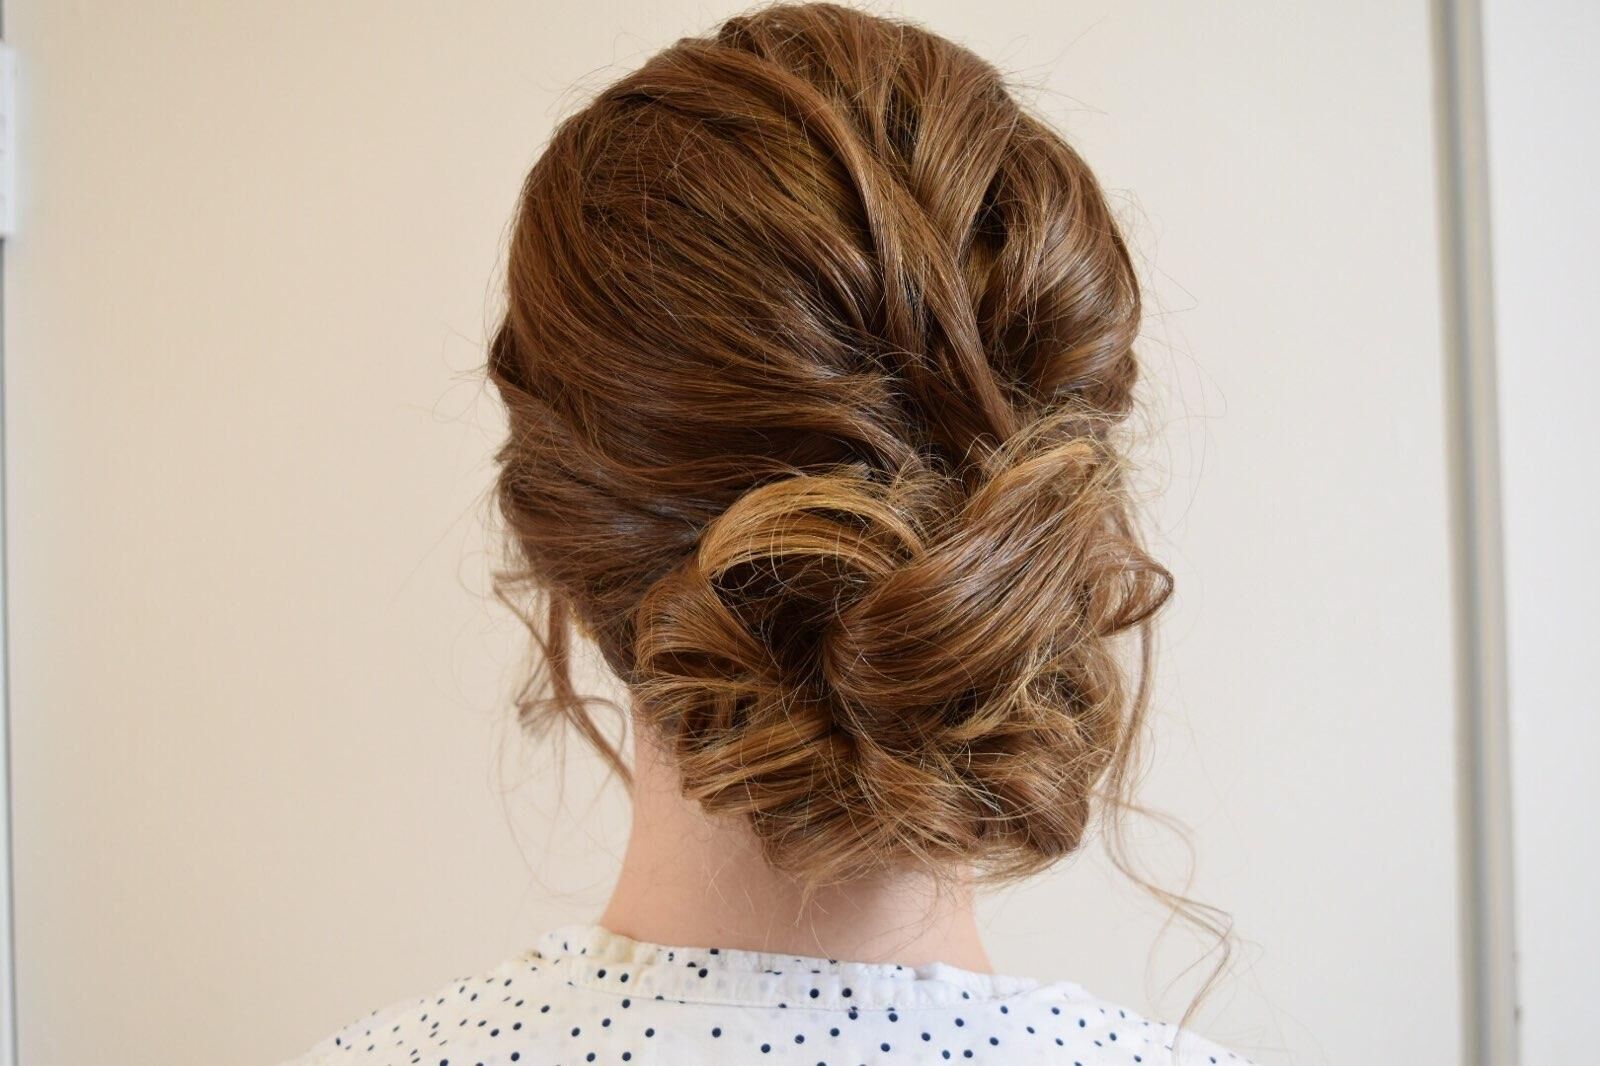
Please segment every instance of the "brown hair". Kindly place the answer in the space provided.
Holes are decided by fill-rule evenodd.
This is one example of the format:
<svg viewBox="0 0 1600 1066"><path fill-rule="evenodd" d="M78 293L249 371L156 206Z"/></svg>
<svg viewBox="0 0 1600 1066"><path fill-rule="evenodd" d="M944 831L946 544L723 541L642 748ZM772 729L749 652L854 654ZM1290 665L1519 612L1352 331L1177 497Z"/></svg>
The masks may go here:
<svg viewBox="0 0 1600 1066"><path fill-rule="evenodd" d="M820 884L906 863L1006 877L1033 872L1079 847L1099 797L1113 802L1125 792L1146 703L1150 618L1171 593L1170 575L1142 550L1130 513L1120 432L1132 405L1141 296L1127 249L1090 168L1058 134L1019 105L989 62L919 27L832 5L772 6L666 48L561 124L526 179L510 251L508 312L493 341L488 370L510 414L497 491L518 564L499 578L503 596L543 596L543 667L521 699L526 723L568 720L627 772L571 678L571 624L591 638L633 695L639 721L676 760L685 793L709 811L746 816L774 865ZM1119 637L1140 637L1130 657Z"/></svg>

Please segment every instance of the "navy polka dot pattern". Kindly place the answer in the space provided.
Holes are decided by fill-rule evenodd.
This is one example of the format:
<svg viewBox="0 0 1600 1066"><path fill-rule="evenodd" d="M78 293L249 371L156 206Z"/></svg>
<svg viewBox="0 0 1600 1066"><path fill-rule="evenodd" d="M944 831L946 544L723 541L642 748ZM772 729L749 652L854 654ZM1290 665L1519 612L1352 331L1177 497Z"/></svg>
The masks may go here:
<svg viewBox="0 0 1600 1066"><path fill-rule="evenodd" d="M592 924L558 929L544 935L537 949L476 977L460 979L431 995L374 1012L323 1041L291 1066L572 1066L585 1063L678 1066L754 1062L767 1066L903 1066L951 1062L1014 1066L1049 1063L1065 1066L1239 1066L1246 1061L1192 1033L1145 1019L1092 996L1076 984L980 974L937 963L914 967L848 962L714 948L677 948L639 942Z"/></svg>

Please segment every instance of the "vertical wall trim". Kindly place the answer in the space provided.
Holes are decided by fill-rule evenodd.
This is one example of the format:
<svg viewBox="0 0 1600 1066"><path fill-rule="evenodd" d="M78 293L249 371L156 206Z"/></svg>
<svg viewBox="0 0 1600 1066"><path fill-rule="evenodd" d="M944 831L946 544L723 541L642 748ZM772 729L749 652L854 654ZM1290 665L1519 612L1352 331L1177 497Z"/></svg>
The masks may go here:
<svg viewBox="0 0 1600 1066"><path fill-rule="evenodd" d="M1436 122L1440 189L1441 274L1444 286L1447 424L1455 598L1464 1061L1469 1066L1515 1066L1518 1059L1508 707L1491 240L1480 0L1433 0Z"/></svg>
<svg viewBox="0 0 1600 1066"><path fill-rule="evenodd" d="M6 470L10 455L6 445L5 340L5 244L0 240L0 1066L16 1066L19 1046L15 954L14 884L12 844L13 839L11 745L8 560ZM4 41L4 2L0 0L0 44ZM8 112L3 119L15 125L17 114ZM14 152L17 141L14 133L9 144ZM10 161L13 175L18 170L14 159ZM16 195L13 187L6 195Z"/></svg>

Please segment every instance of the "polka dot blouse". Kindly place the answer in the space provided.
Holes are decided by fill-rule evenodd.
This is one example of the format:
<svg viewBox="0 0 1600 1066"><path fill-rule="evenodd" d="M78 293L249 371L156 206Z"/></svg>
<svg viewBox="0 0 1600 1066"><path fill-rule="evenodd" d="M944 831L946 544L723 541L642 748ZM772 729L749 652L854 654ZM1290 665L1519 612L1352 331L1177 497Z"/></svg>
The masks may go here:
<svg viewBox="0 0 1600 1066"><path fill-rule="evenodd" d="M1245 1061L1199 1037L1101 1001L1074 984L981 974L938 963L909 967L818 959L726 949L677 948L639 942L594 925L561 928L545 934L536 949L477 977L460 979L431 995L374 1012L329 1037L295 1062L299 1066L527 1066L755 1064L759 1066L903 1066L946 1063L1024 1064L1234 1066Z"/></svg>

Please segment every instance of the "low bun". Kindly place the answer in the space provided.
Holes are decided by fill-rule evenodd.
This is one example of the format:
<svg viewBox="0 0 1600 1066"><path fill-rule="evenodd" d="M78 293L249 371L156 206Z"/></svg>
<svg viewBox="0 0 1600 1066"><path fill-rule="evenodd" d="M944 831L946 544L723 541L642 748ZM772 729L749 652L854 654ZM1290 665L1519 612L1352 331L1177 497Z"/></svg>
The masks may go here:
<svg viewBox="0 0 1600 1066"><path fill-rule="evenodd" d="M706 528L697 551L649 591L639 609L636 690L646 720L679 760L685 791L711 811L750 817L773 864L829 881L909 858L936 866L972 866L1000 876L1030 872L1076 849L1086 828L1091 789L1126 741L1123 678L1108 639L1148 619L1168 594L1170 579L1121 530L1116 458L1093 436L1072 436L1072 419L1052 419L990 456L976 492L922 470L876 479L867 469L847 467L774 481L745 495Z"/></svg>
<svg viewBox="0 0 1600 1066"><path fill-rule="evenodd" d="M561 125L526 181L510 254L507 315L490 348L489 373L507 407L510 431L499 453L498 501L515 551L501 593L544 598L543 666L521 701L529 725L568 720L627 771L569 677L569 624L589 636L632 692L636 720L675 758L685 793L711 811L747 818L774 864L818 883L903 863L1008 876L1033 871L1079 846L1098 797L1122 786L1143 712L1147 656L1129 661L1122 637L1144 632L1172 585L1135 536L1120 438L1137 379L1138 285L1117 225L1091 172L1064 139L1016 104L993 67L955 44L907 24L825 4L766 8L664 50Z"/></svg>

